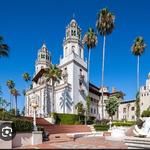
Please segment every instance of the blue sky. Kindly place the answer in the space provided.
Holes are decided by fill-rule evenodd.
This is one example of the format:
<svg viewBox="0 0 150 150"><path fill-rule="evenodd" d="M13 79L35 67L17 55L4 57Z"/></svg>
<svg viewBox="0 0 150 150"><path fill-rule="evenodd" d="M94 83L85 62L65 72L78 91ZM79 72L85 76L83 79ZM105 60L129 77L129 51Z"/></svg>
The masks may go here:
<svg viewBox="0 0 150 150"><path fill-rule="evenodd" d="M5 38L5 42L10 46L10 54L9 58L0 58L0 82L3 92L3 97L9 100L8 88L6 86L6 81L10 79L14 80L16 84L16 88L21 92L27 86L22 77L23 72L29 72L32 76L34 73L34 65L37 55L37 51L41 46L43 41L45 41L49 50L52 54L52 63L59 63L59 58L62 53L62 44L65 33L65 28L72 18L74 12L75 18L82 29L82 35L87 31L88 27L93 27L95 30L96 14L104 7L108 7L110 11L114 12L116 17L115 24L115 28L112 34L107 37L106 44L105 74L105 85L109 87L110 91L112 86L119 90L122 90L126 95L125 100L134 99L136 91L136 58L131 53L131 46L136 36L143 36L147 45L145 52L140 59L140 85L144 85L147 78L147 75L150 70L149 63L150 53L149 49L150 41L150 29L149 31L150 23L150 0L128 0L124 1L120 0L0 0L1 7L0 12L1 16L0 23L0 34ZM103 40L102 37L98 36L99 41L97 47L91 51L91 63L90 78L91 82L98 86L101 84L101 72L102 50L102 44ZM21 110L24 103L24 97L21 95L18 99L18 105ZM87 51L85 48L85 56L87 55Z"/></svg>

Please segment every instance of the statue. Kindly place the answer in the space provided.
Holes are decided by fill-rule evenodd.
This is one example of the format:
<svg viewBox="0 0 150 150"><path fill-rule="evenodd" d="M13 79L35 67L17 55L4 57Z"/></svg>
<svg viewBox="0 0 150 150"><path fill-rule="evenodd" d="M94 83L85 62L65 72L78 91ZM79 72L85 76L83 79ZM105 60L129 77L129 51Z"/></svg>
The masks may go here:
<svg viewBox="0 0 150 150"><path fill-rule="evenodd" d="M133 131L134 134L139 137L150 137L150 117L146 118L144 123L143 124L142 128L140 130L137 125L135 125L135 129Z"/></svg>
<svg viewBox="0 0 150 150"><path fill-rule="evenodd" d="M106 140L119 141L123 141L125 136L126 136L125 133L125 128L121 127L118 127L114 126L110 129L112 130L107 130L111 132L111 136L106 136L105 138Z"/></svg>

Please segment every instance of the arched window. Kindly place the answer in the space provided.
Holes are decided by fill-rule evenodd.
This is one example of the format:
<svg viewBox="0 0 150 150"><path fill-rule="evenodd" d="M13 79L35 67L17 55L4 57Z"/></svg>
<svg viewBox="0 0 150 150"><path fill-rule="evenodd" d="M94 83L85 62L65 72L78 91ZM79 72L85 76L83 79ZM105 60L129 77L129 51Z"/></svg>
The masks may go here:
<svg viewBox="0 0 150 150"><path fill-rule="evenodd" d="M75 46L72 46L72 52L76 51L75 50Z"/></svg>
<svg viewBox="0 0 150 150"><path fill-rule="evenodd" d="M45 57L45 55L43 54L41 54L41 58L44 59Z"/></svg>
<svg viewBox="0 0 150 150"><path fill-rule="evenodd" d="M49 56L47 55L46 54L46 59L49 60Z"/></svg>
<svg viewBox="0 0 150 150"><path fill-rule="evenodd" d="M72 29L71 31L71 35L73 36L74 35L74 31Z"/></svg>
<svg viewBox="0 0 150 150"><path fill-rule="evenodd" d="M65 51L65 56L69 55L68 54L68 48L66 46Z"/></svg>
<svg viewBox="0 0 150 150"><path fill-rule="evenodd" d="M74 36L76 36L76 31L74 29Z"/></svg>

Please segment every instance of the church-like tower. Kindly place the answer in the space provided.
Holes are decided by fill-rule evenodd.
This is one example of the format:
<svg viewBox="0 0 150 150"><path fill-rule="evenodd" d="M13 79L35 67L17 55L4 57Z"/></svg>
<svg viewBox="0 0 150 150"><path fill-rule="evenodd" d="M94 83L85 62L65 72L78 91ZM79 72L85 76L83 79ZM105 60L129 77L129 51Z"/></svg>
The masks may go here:
<svg viewBox="0 0 150 150"><path fill-rule="evenodd" d="M51 62L51 59L50 54L47 48L45 43L44 42L42 46L40 50L39 48L38 54L38 57L35 64L35 71L36 75L42 68L48 68Z"/></svg>
<svg viewBox="0 0 150 150"><path fill-rule="evenodd" d="M64 53L63 57L67 57L72 53L76 54L77 55L82 59L84 58L83 47L81 40L81 30L77 23L73 18L70 23L66 28L66 37L65 35L63 46L64 51L63 55Z"/></svg>
<svg viewBox="0 0 150 150"><path fill-rule="evenodd" d="M76 113L75 105L79 102L80 102L81 100L85 107L86 97L88 92L87 91L87 64L84 60L84 51L82 42L81 37L81 30L77 23L75 19L72 19L68 26L66 28L66 34L63 43L63 58L60 59L60 64L59 66L62 70L64 75L67 74L67 81L66 81L71 87L70 95L73 102L73 103L70 108L72 109L70 109L66 107L66 113Z"/></svg>

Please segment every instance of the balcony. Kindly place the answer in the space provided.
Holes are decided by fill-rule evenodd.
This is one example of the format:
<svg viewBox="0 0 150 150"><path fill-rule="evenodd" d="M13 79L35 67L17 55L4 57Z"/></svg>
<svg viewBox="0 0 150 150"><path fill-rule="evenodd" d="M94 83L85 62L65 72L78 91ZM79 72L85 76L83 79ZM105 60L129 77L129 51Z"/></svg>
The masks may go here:
<svg viewBox="0 0 150 150"><path fill-rule="evenodd" d="M62 73L62 77L64 78L68 76L68 73L64 71Z"/></svg>
<svg viewBox="0 0 150 150"><path fill-rule="evenodd" d="M79 75L79 80L81 84L83 83L85 76L83 75Z"/></svg>
<svg viewBox="0 0 150 150"><path fill-rule="evenodd" d="M62 72L62 76L65 83L66 83L68 78L66 77L68 77L68 73L66 72Z"/></svg>
<svg viewBox="0 0 150 150"><path fill-rule="evenodd" d="M81 94L84 94L84 91L86 91L82 88L79 89L79 90Z"/></svg>

